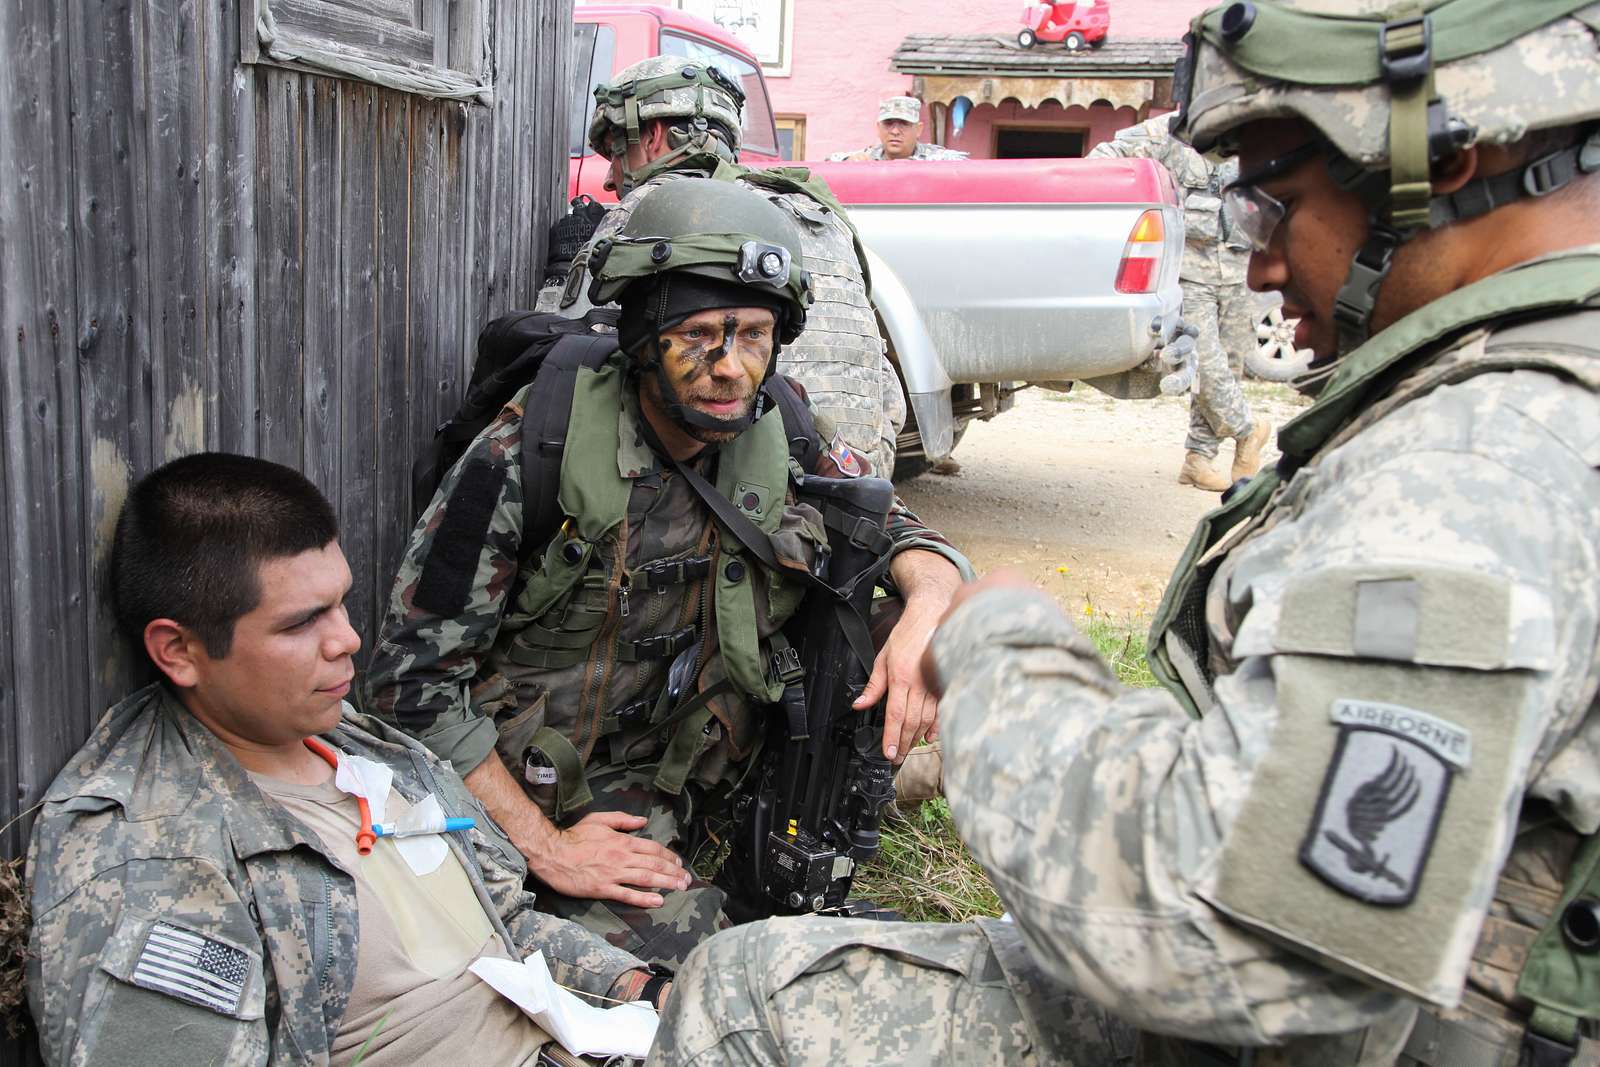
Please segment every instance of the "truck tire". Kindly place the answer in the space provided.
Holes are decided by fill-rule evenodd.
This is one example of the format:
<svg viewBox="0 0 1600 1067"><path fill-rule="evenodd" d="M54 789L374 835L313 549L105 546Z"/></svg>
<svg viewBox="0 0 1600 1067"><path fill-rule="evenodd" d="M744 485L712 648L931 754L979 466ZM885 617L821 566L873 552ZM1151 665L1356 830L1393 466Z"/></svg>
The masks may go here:
<svg viewBox="0 0 1600 1067"><path fill-rule="evenodd" d="M1067 50L1075 52L1084 48L1086 43L1086 39L1082 33L1077 31L1072 31L1064 38L1064 43Z"/></svg>
<svg viewBox="0 0 1600 1067"><path fill-rule="evenodd" d="M1036 34L1030 29L1025 28L1018 33L1017 38L1018 44L1025 49L1032 48L1037 40Z"/></svg>
<svg viewBox="0 0 1600 1067"><path fill-rule="evenodd" d="M1297 319L1285 319L1279 306L1273 305L1259 315L1256 327L1257 347L1246 351L1244 361L1246 369L1253 377L1274 382L1285 382L1305 373L1313 355L1309 349L1295 349L1293 336Z"/></svg>
<svg viewBox="0 0 1600 1067"><path fill-rule="evenodd" d="M892 480L897 484L919 477L930 469L932 463L921 450L920 438L917 434L913 415L901 435ZM961 441L969 425L969 421L958 424L954 431L952 454Z"/></svg>

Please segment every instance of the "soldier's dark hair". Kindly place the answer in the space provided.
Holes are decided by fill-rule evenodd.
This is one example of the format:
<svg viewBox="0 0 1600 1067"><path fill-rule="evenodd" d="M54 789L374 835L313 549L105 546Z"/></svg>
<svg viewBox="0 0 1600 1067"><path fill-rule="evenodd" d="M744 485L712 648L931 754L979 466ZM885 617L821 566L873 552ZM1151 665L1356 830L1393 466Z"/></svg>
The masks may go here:
<svg viewBox="0 0 1600 1067"><path fill-rule="evenodd" d="M144 628L154 619L169 618L194 632L214 659L227 657L237 619L255 609L260 599L259 567L263 562L321 548L338 538L337 519L327 499L306 477L288 467L253 457L215 452L194 454L171 461L141 479L129 493L118 520L110 556L109 581L116 621L136 646L142 648Z"/></svg>

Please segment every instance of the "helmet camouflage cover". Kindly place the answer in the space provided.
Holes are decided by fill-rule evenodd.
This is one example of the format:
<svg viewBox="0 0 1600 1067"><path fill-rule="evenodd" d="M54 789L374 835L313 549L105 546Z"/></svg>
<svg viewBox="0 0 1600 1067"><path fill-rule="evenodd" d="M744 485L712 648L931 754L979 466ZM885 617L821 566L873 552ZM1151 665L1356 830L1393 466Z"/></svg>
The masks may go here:
<svg viewBox="0 0 1600 1067"><path fill-rule="evenodd" d="M765 196L739 184L707 178L685 178L662 186L643 199L616 237L598 242L591 257L592 280L589 297L596 306L627 299L624 294L633 284L673 271L749 288L765 302L774 301L784 310L777 340L786 345L801 333L812 297L810 276L804 267L800 234L792 218Z"/></svg>
<svg viewBox="0 0 1600 1067"><path fill-rule="evenodd" d="M589 145L598 153L609 158L615 150L615 135L624 134L629 144L638 142L640 124L651 120L686 121L704 130L714 125L720 128L727 140L725 146L730 162L736 160L740 146L744 92L734 81L717 68L679 56L660 55L643 60L624 69L609 83L595 89L596 106L588 130Z"/></svg>
<svg viewBox="0 0 1600 1067"><path fill-rule="evenodd" d="M1186 57L1174 74L1174 94L1181 107L1172 132L1203 152L1232 152L1231 134L1248 123L1269 118L1298 117L1319 132L1330 152L1329 168L1340 183L1364 196L1372 213L1368 242L1358 254L1336 309L1344 348L1364 340L1375 299L1395 248L1417 233L1481 214L1517 198L1549 193L1584 173L1600 170L1600 137L1551 153L1510 174L1478 179L1452 196L1433 195L1431 165L1477 143L1510 144L1538 130L1582 126L1600 117L1600 2L1588 0L1236 0L1206 10L1192 22Z"/></svg>
<svg viewBox="0 0 1600 1067"><path fill-rule="evenodd" d="M1463 131L1458 148L1479 142L1510 143L1537 129L1577 124L1600 116L1600 60L1595 27L1600 26L1600 5L1593 0L1262 0L1223 4L1206 11L1193 22L1188 91L1176 131L1201 151L1211 151L1230 130L1261 118L1299 116L1323 133L1346 157L1368 168L1385 169L1391 160L1390 118L1392 86L1413 77L1432 76L1434 94Z"/></svg>

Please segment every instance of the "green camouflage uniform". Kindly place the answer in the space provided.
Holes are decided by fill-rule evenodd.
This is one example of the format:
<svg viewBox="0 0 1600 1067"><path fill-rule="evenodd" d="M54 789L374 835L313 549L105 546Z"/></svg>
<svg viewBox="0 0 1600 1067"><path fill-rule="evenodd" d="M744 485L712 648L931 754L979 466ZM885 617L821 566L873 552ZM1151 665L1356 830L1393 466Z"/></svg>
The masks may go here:
<svg viewBox="0 0 1600 1067"><path fill-rule="evenodd" d="M1086 1049L1047 1062L1100 1063L1102 1028L1083 1013L1043 1013L1027 1003L1027 988L1085 995L1141 1029L1142 1064L1240 1063L1235 1046L1255 1047L1256 1065L1515 1064L1526 1010L1513 991L1529 946L1554 909L1578 838L1600 827L1600 362L1565 339L1593 338L1596 310L1514 328L1486 327L1421 351L1402 380L1353 408L1285 486L1263 475L1271 500L1193 580L1172 629L1154 636L1183 681L1179 693L1126 689L1047 595L994 590L963 605L936 634L947 797L960 830L1014 916L1028 951L1006 973L1020 999L1001 1047ZM881 927L840 926L822 953L809 933L775 922L715 938L679 977L653 1064L875 1062L811 1055L801 1036L828 1032L825 1020L848 1011L921 1051L953 1023L909 995L906 961L980 987L975 970L899 947ZM1600 248L1538 262L1525 285L1600 300ZM732 981L710 971L735 936L747 958L783 962ZM1362 349L1344 357L1346 381L1378 365ZM1503 292L1528 265L1479 283L1479 292ZM1574 1063L1600 1064L1600 1045L1590 1038ZM1345 404L1338 375L1323 399ZM918 1062L971 1063L966 1053Z"/></svg>
<svg viewBox="0 0 1600 1067"><path fill-rule="evenodd" d="M1236 161L1212 162L1170 134L1171 115L1163 115L1122 130L1090 151L1090 158L1148 158L1165 165L1184 196L1185 244L1180 271L1183 322L1196 327L1196 376L1191 398L1190 423L1185 449L1214 459L1224 438L1245 439L1254 427L1249 404L1241 389L1244 354L1256 345L1255 320L1244 283L1249 254L1230 245L1223 232L1221 190L1238 175Z"/></svg>
<svg viewBox="0 0 1600 1067"><path fill-rule="evenodd" d="M869 457L878 476L892 477L897 437L907 418L907 404L897 371L890 361L868 290L867 265L858 258L853 228L837 208L804 193L780 191L753 181L742 181L790 213L801 230L801 250L811 275L813 298L804 332L780 351L777 370L804 384L818 412L830 420L851 447ZM602 220L587 245L574 258L565 285L541 289L535 309L579 318L590 310L588 261L595 242L618 235L643 199L662 184L684 176L739 180L752 171L737 164L737 152L709 131L696 135L669 134L669 139L685 141L625 180L625 194ZM740 105L724 91L695 84L661 89L657 79L678 75L691 62L676 56L659 56L638 62L615 76L612 86L648 86L636 99L638 119L680 122L693 116L737 132L742 120ZM590 146L604 159L613 133L627 129L626 108L613 99L599 99L589 129Z"/></svg>
<svg viewBox="0 0 1600 1067"><path fill-rule="evenodd" d="M261 792L224 747L158 683L135 693L112 709L50 788L33 834L29 860L34 918L26 985L42 1051L48 1063L213 1063L234 1065L326 1061L355 983L360 931L354 882L315 834ZM464 868L507 951L520 956L542 948L558 982L606 995L621 975L644 964L574 925L539 912L522 886L525 863L456 778L417 743L346 707L343 722L325 738L342 751L378 761L395 770L394 788L412 802L434 793L449 815L471 815L478 828L444 836ZM148 939L155 928L202 946L211 973L225 979L205 1004L157 989L139 965Z"/></svg>
<svg viewBox="0 0 1600 1067"><path fill-rule="evenodd" d="M716 698L691 747L688 776L668 777L662 729L646 724L674 654L695 647L701 691L727 677L746 695L753 691L727 656L726 617L747 585L754 590L757 635L768 638L797 607L804 588L731 555L694 491L664 466L640 436L636 394L619 355L575 395L563 470L562 505L591 536L582 585L551 603L544 577L560 569L561 536L544 552L524 553L521 466L523 391L475 442L447 477L408 545L367 677L370 709L414 735L465 774L495 751L548 817L565 827L589 811L622 810L651 819L642 834L692 859L713 802L748 764L760 725L742 696ZM653 911L541 893L541 902L646 959L674 966L707 934L723 926L721 891L698 882ZM816 510L793 502L786 473L725 487L739 505L767 516L779 556L805 567L824 537ZM969 575L970 565L943 539L898 502L887 525L896 552L919 547L943 554ZM724 465L749 441L774 434L784 450L781 417L774 409L722 451ZM615 490L626 499L626 518L601 532L593 500ZM564 781L543 762L568 745L583 768L583 782ZM813 473L840 477L839 448L822 450ZM434 593L442 583L458 587L447 605ZM469 513L480 518L463 526L449 516Z"/></svg>

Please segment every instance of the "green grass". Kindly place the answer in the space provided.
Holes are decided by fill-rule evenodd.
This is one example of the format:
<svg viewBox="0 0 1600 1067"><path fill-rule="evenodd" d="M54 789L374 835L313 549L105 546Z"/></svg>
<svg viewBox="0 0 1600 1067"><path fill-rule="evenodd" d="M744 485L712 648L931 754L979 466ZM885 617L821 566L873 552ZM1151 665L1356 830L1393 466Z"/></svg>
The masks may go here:
<svg viewBox="0 0 1600 1067"><path fill-rule="evenodd" d="M907 820L884 819L880 853L857 874L852 894L900 912L908 921L960 922L979 916L998 916L1004 908L987 878L959 838L946 801L941 797L926 803ZM1093 613L1079 623L1126 686L1151 687L1157 684L1146 661L1145 622L1127 623Z"/></svg>
<svg viewBox="0 0 1600 1067"><path fill-rule="evenodd" d="M1142 623L1124 623L1097 613L1082 621L1080 627L1112 667L1122 683L1131 687L1144 688L1153 687L1158 684L1148 665L1146 653L1146 625Z"/></svg>
<svg viewBox="0 0 1600 1067"><path fill-rule="evenodd" d="M961 922L980 916L998 917L1004 909L986 876L959 839L946 800L940 796L923 804L919 810L904 820L884 819L879 854L857 873L851 895L897 911L908 921Z"/></svg>

